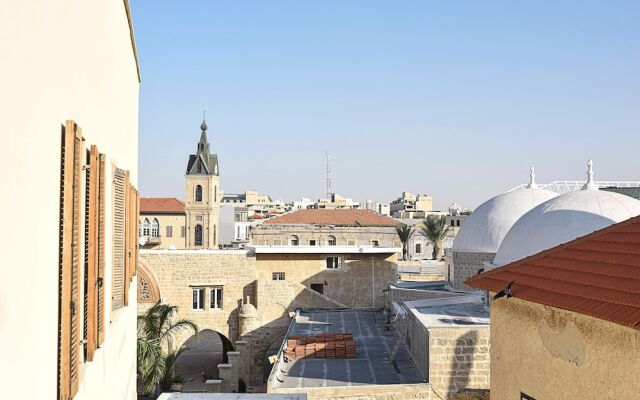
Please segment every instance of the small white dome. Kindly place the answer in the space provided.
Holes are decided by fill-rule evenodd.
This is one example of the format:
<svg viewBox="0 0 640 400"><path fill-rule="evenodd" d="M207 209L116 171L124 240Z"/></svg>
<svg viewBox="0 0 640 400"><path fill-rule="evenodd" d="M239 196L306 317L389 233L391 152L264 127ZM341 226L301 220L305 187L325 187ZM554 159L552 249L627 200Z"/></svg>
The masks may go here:
<svg viewBox="0 0 640 400"><path fill-rule="evenodd" d="M502 242L494 260L495 265L504 265L578 238L618 222L640 215L640 201L625 195L596 189L594 190L581 190L567 193L552 199L534 208L521 217L511 228Z"/></svg>
<svg viewBox="0 0 640 400"><path fill-rule="evenodd" d="M507 192L492 198L481 205L465 220L456 237L452 247L453 251L496 253L504 237L515 222L528 211L542 203L557 196L557 193L537 188L532 178L532 183L526 188L521 188Z"/></svg>

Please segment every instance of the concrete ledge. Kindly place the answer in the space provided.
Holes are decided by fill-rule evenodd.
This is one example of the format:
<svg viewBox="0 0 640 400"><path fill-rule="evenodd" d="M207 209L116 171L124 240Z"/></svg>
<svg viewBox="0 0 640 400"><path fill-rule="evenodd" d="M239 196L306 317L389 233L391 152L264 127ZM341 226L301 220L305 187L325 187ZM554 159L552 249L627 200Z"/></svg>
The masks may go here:
<svg viewBox="0 0 640 400"><path fill-rule="evenodd" d="M217 367L219 369L230 369L234 366L231 364L218 364Z"/></svg>

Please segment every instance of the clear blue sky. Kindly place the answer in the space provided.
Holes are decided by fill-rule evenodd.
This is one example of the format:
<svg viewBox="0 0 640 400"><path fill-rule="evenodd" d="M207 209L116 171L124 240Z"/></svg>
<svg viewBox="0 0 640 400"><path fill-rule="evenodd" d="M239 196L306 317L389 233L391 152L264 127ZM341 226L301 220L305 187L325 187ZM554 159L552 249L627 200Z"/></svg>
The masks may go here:
<svg viewBox="0 0 640 400"><path fill-rule="evenodd" d="M438 209L455 201L472 208L491 196L527 181L529 165L535 164L539 181L585 178L587 158L594 158L595 179L640 180L640 2L636 1L356 1L352 0L292 1L131 0L142 78L140 105L140 186L143 196L184 196L184 176L188 155L196 150L202 109L206 109L212 147L219 156L222 188L227 194L253 188L281 199L318 198L324 192L324 148L332 152L334 191L357 200L390 201L404 191L431 194Z"/></svg>

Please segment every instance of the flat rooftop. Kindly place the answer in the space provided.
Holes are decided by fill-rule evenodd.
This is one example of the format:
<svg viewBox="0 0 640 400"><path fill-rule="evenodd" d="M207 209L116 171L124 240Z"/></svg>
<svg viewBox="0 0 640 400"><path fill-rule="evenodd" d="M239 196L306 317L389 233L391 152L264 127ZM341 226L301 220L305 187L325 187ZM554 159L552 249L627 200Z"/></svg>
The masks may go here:
<svg viewBox="0 0 640 400"><path fill-rule="evenodd" d="M396 336L393 328L387 329L386 319L382 311L354 310L301 310L290 326L287 338L293 336L310 336L326 333L352 333L356 344L356 359L299 359L286 362L280 361L272 372L272 385L277 388L301 388L401 384L416 384L425 382L404 345L398 350L395 366L388 362L388 356L396 341ZM279 360L283 360L281 353Z"/></svg>
<svg viewBox="0 0 640 400"><path fill-rule="evenodd" d="M307 398L306 394L268 394L264 393L258 394L249 394L245 393L241 394L233 393L183 393L176 392L172 393L162 393L157 400L306 400Z"/></svg>
<svg viewBox="0 0 640 400"><path fill-rule="evenodd" d="M416 317L420 322L428 328L444 328L449 327L453 328L466 327L481 327L490 325L489 312L485 306L483 298L480 294L470 293L466 295L447 298L406 302L404 304Z"/></svg>

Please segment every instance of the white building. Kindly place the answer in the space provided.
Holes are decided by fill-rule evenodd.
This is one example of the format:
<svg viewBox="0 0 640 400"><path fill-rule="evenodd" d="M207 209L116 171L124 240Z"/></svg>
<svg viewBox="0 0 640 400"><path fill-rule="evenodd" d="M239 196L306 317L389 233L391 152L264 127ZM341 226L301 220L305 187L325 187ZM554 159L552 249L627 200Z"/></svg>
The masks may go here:
<svg viewBox="0 0 640 400"><path fill-rule="evenodd" d="M139 77L128 1L95 1L60 0L55 2L27 1L2 2L0 24L3 34L0 43L0 104L4 143L0 150L3 189L0 197L3 253L0 268L3 278L0 288L0 336L4 343L2 377L5 382L1 397L7 399L111 400L136 398L136 280L131 277L136 272L137 196L135 190L138 180L138 111Z"/></svg>

